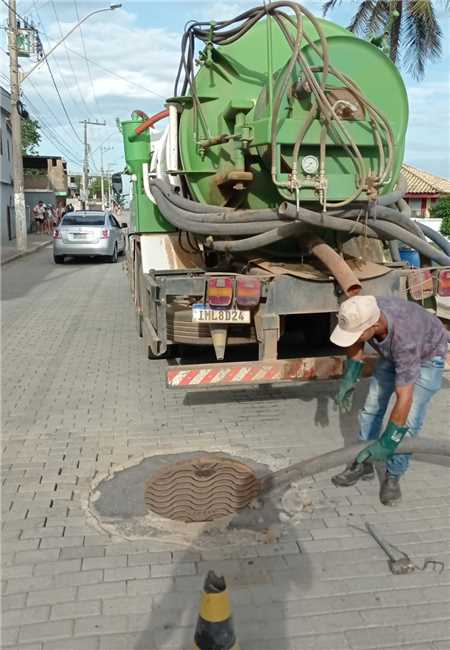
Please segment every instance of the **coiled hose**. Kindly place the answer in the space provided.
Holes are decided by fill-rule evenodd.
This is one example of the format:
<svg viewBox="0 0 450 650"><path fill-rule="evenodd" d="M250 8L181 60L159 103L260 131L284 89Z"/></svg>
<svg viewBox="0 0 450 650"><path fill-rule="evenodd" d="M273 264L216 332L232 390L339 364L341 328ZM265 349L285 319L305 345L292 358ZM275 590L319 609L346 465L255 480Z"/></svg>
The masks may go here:
<svg viewBox="0 0 450 650"><path fill-rule="evenodd" d="M208 246L217 251L240 252L253 250L292 237L300 235L305 229L300 228L298 222L309 226L326 228L354 235L361 235L388 240L399 240L417 250L423 255L444 266L450 266L450 256L417 236L414 232L416 225L398 211L382 206L376 206L376 218L369 216L366 224L351 220L361 214L360 209L346 211L345 217L338 211L339 216L315 212L304 208L297 210L294 205L286 202L282 203L277 212L271 209L234 211L230 209L200 204L178 196L160 180L150 180L150 189L163 216L178 229L206 237L234 237L251 236L244 239L215 241L208 239ZM284 224L283 219L290 219L298 224ZM439 242L437 236L434 241L442 246ZM348 212L352 216L347 218Z"/></svg>

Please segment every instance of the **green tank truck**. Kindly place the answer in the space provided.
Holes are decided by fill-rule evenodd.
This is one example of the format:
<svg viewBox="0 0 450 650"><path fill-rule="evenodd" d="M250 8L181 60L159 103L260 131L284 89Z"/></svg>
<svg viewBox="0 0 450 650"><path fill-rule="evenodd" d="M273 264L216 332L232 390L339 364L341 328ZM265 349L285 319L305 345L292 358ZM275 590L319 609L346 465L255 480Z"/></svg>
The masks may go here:
<svg viewBox="0 0 450 650"><path fill-rule="evenodd" d="M377 295L396 295L433 304L434 296L448 287L450 258L449 242L436 233L431 243L411 217L403 198L406 188L400 174L408 119L408 99L399 71L379 48L334 23L318 18L295 2L277 2L243 12L233 20L189 23L182 38L180 64L173 92L159 114L149 117L138 109L121 125L127 169L132 181L131 223L128 253L128 270L139 330L150 358L175 357L188 346L208 346L215 352L215 363L177 364L167 366L168 387L183 387L301 380L339 376L344 360L328 341L341 298L360 292ZM421 268L412 270L398 258L399 241L420 252ZM231 349L254 343L255 356L246 361L229 361ZM163 119L167 123L161 137L152 143L151 128ZM279 353L285 342L291 342L289 359Z"/></svg>

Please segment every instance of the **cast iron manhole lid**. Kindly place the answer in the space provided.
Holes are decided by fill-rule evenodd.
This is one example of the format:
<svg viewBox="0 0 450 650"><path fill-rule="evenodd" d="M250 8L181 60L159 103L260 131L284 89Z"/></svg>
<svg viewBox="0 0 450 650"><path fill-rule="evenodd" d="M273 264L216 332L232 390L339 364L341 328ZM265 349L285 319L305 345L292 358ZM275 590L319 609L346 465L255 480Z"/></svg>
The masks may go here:
<svg viewBox="0 0 450 650"><path fill-rule="evenodd" d="M247 506L249 502L257 496L260 490L258 480L251 468L239 461L223 457L205 455L200 457L181 461L167 466L159 470L152 478L145 482L145 503L148 509L166 518L188 522L206 522L225 516L230 515Z"/></svg>

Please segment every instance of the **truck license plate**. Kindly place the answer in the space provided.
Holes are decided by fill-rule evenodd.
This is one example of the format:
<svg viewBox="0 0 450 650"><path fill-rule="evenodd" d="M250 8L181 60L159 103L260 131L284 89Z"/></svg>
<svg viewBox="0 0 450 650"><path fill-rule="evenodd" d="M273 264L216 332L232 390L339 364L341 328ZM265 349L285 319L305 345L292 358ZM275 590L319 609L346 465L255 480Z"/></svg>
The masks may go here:
<svg viewBox="0 0 450 650"><path fill-rule="evenodd" d="M192 321L195 322L222 323L239 324L246 324L250 323L250 311L246 310L230 309L212 309L202 304L196 304L192 306Z"/></svg>

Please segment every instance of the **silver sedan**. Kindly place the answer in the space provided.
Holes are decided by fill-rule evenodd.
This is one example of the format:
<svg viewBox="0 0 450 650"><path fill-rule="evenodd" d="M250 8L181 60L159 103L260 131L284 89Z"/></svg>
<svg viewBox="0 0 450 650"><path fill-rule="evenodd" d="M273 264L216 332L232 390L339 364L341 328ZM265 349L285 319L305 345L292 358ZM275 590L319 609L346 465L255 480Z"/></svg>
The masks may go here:
<svg viewBox="0 0 450 650"><path fill-rule="evenodd" d="M53 232L53 250L54 262L58 264L63 263L65 256L99 256L113 263L117 262L118 255L123 254L126 249L126 232L127 224L123 223L120 225L114 216L110 212L92 211L78 211L67 213Z"/></svg>

